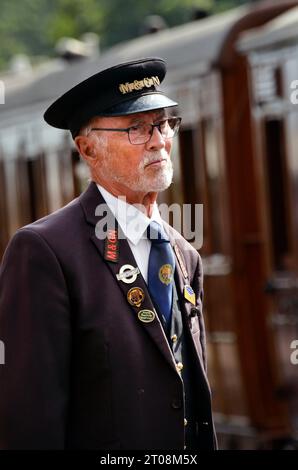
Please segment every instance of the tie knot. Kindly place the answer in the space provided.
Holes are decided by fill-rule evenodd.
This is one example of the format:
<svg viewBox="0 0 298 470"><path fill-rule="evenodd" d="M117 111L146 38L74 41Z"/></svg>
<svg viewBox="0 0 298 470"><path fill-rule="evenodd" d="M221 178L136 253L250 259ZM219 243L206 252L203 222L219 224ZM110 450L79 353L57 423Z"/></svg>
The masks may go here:
<svg viewBox="0 0 298 470"><path fill-rule="evenodd" d="M169 242L169 240L163 228L158 222L154 221L152 221L147 228L147 238L153 243L158 243Z"/></svg>

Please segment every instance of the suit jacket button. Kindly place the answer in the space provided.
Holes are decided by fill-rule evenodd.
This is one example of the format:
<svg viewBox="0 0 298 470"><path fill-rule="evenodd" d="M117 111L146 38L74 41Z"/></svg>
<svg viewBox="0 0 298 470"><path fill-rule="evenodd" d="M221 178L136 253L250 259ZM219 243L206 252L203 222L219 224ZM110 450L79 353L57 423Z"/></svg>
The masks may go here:
<svg viewBox="0 0 298 470"><path fill-rule="evenodd" d="M179 399L173 399L172 404L171 403L172 408L177 409L181 409L182 407L182 401Z"/></svg>
<svg viewBox="0 0 298 470"><path fill-rule="evenodd" d="M194 307L191 308L190 316L192 317L199 316L200 312L200 310L198 308Z"/></svg>

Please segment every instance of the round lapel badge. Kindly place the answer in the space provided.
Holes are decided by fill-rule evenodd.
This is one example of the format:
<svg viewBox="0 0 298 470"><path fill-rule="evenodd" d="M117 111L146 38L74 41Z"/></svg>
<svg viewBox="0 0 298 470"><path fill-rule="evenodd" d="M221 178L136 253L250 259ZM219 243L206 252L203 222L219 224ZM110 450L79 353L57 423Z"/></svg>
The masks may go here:
<svg viewBox="0 0 298 470"><path fill-rule="evenodd" d="M130 288L127 294L127 299L129 303L133 306L140 307L142 303L144 300L145 296L144 292L141 288L137 287Z"/></svg>
<svg viewBox="0 0 298 470"><path fill-rule="evenodd" d="M126 264L120 268L119 272L116 276L117 280L121 280L123 282L128 284L131 283L135 282L140 271L138 267L134 268L132 265Z"/></svg>
<svg viewBox="0 0 298 470"><path fill-rule="evenodd" d="M167 285L168 285L171 283L173 275L173 268L171 264L163 264L159 270L159 278L161 282Z"/></svg>
<svg viewBox="0 0 298 470"><path fill-rule="evenodd" d="M150 310L145 309L138 312L138 316L139 320L145 323L149 323L153 321L155 318L155 312L154 312Z"/></svg>

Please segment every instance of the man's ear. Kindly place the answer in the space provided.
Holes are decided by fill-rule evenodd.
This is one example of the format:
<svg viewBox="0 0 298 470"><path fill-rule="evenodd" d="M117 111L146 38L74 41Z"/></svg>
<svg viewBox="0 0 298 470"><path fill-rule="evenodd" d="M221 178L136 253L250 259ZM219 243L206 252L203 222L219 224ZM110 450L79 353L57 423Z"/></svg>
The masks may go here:
<svg viewBox="0 0 298 470"><path fill-rule="evenodd" d="M87 136L83 136L79 135L80 136L75 137L74 141L79 153L86 161L89 165L94 166L96 162L96 153L94 150L94 146L90 140L91 139Z"/></svg>

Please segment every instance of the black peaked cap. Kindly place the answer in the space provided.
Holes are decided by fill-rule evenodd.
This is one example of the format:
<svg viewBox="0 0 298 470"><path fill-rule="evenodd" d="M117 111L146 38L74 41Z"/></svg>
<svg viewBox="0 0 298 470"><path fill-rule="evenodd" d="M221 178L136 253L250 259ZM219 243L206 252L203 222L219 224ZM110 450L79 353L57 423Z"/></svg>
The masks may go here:
<svg viewBox="0 0 298 470"><path fill-rule="evenodd" d="M57 99L46 111L44 115L45 121L53 127L70 130L73 136L94 116L119 116L169 107L177 106L176 102L168 98L160 91L159 86L166 74L166 66L165 61L159 58L145 58L120 64L101 71L76 85Z"/></svg>

